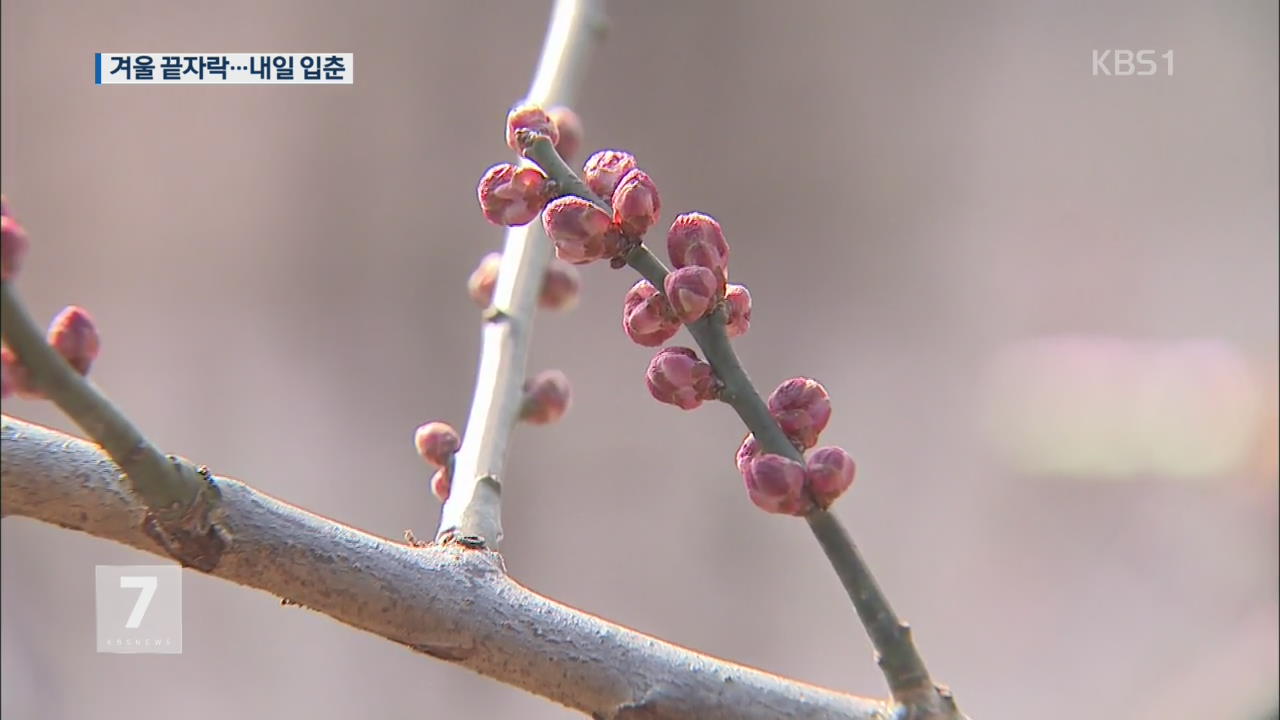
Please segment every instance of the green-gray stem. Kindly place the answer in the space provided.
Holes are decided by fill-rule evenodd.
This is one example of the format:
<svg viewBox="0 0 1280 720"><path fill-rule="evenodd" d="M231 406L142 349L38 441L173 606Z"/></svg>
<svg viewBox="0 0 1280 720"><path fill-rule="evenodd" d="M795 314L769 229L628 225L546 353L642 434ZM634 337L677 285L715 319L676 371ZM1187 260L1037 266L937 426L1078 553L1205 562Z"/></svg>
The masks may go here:
<svg viewBox="0 0 1280 720"><path fill-rule="evenodd" d="M0 325L3 329L3 339L29 374L34 385L102 447L126 475L129 486L146 505L166 519L175 519L194 503L204 486L198 477L175 468L174 463L151 444L123 413L62 358L46 341L44 333L29 317L10 281L0 284Z"/></svg>
<svg viewBox="0 0 1280 720"><path fill-rule="evenodd" d="M881 667L895 700L909 707L941 713L935 717L949 717L955 706L936 690L920 655L914 645L907 625L899 620L849 535L836 517L826 510L817 509L805 516L810 528L837 574L876 650ZM803 463L803 456L782 431L741 364L726 333L724 309L686 326L724 386L720 398L732 407L765 452L778 454ZM610 205L594 194L580 177L563 161L547 138L534 138L524 153L556 183L558 194L580 196L611 212ZM627 263L661 292L669 268L642 243L630 251L625 258Z"/></svg>

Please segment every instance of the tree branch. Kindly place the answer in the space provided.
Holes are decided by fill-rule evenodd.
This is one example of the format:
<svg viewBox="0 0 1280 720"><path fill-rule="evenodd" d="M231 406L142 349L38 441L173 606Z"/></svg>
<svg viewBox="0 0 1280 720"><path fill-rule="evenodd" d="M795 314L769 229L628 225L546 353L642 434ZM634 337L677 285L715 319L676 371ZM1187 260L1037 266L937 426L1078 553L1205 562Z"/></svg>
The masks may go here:
<svg viewBox="0 0 1280 720"><path fill-rule="evenodd" d="M538 293L551 255L551 244L539 222L508 229L492 305L486 315L477 381L461 448L456 456L449 497L443 507L436 540L479 538L488 549L496 549L502 537L500 503L508 438L519 412ZM541 56L526 101L540 106L569 105L578 85L591 35L602 28L603 18L600 0L556 0Z"/></svg>
<svg viewBox="0 0 1280 720"><path fill-rule="evenodd" d="M412 547L378 538L266 496L233 479L216 477L222 500L219 524L230 540L218 563L204 571L236 583L264 590L355 627L550 699L600 719L703 719L843 718L850 720L888 720L890 711L886 704L811 686L681 648L550 600L521 586L505 574L498 554L449 546ZM119 542L163 556L166 551L140 527L147 511L119 481L119 470L96 445L4 415L0 441L5 459L0 474L0 510L6 516L24 516Z"/></svg>
<svg viewBox="0 0 1280 720"><path fill-rule="evenodd" d="M912 639L909 626L898 618L848 533L834 515L820 507L806 515L807 522L839 578L875 648L879 663L895 701L913 710L913 718L963 718L948 690L935 686ZM744 369L726 333L723 308L686 326L724 386L720 399L732 407L765 452L781 455L803 463L803 456L786 437ZM611 205L594 194L545 137L532 140L525 155L537 164L557 186L559 193L579 196L611 212ZM625 261L661 293L669 269L642 243L627 253Z"/></svg>

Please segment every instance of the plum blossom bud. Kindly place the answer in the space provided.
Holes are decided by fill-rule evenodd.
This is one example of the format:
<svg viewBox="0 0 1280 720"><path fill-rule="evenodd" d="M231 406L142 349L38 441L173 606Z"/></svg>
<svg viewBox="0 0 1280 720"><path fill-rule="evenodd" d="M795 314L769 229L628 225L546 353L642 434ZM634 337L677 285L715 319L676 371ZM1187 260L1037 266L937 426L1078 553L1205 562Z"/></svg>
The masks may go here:
<svg viewBox="0 0 1280 720"><path fill-rule="evenodd" d="M87 311L77 306L68 306L61 311L50 324L47 335L47 341L80 375L87 375L92 363L99 354L100 340L94 321Z"/></svg>
<svg viewBox="0 0 1280 720"><path fill-rule="evenodd" d="M618 184L630 171L636 168L636 161L633 155L624 151L616 150L602 150L591 155L585 163L583 173L584 180L593 193L607 201L611 199Z"/></svg>
<svg viewBox="0 0 1280 720"><path fill-rule="evenodd" d="M686 410L691 410L700 406L703 401L717 399L720 385L709 364L701 361L693 350L683 347L669 347L659 351L650 362L646 374L646 384L652 396L661 402L674 405Z"/></svg>
<svg viewBox="0 0 1280 720"><path fill-rule="evenodd" d="M44 394L36 388L28 370L8 347L0 347L0 399L15 394L19 397L30 399L44 399Z"/></svg>
<svg viewBox="0 0 1280 720"><path fill-rule="evenodd" d="M810 493L819 506L825 509L850 487L854 479L856 466L851 456L841 448L828 446L811 451L806 461L806 480Z"/></svg>
<svg viewBox="0 0 1280 720"><path fill-rule="evenodd" d="M624 331L633 342L646 347L656 347L667 341L679 331L680 323L666 297L658 292L652 284L645 280L640 280L629 289L624 300L623 325Z"/></svg>
<svg viewBox="0 0 1280 720"><path fill-rule="evenodd" d="M736 455L736 464L740 473L745 473L747 467L751 460L758 456L760 452L759 445L753 434L748 434L744 439Z"/></svg>
<svg viewBox="0 0 1280 720"><path fill-rule="evenodd" d="M583 124L577 113L567 106L557 106L546 111L557 129L558 139L555 143L555 149L560 156L567 161L571 161L581 147L584 134Z"/></svg>
<svg viewBox="0 0 1280 720"><path fill-rule="evenodd" d="M517 153L523 153L519 135L524 131L545 136L551 141L553 145L559 143L559 136L556 124L548 114L539 106L523 104L515 107L508 114L506 125L506 140L509 147Z"/></svg>
<svg viewBox="0 0 1280 720"><path fill-rule="evenodd" d="M827 391L820 383L810 378L797 377L787 380L778 386L768 398L769 410L785 434L803 449L811 448L815 445L818 437L829 421L831 413L831 405Z"/></svg>
<svg viewBox="0 0 1280 720"><path fill-rule="evenodd" d="M762 454L750 460L743 474L749 497L754 504L766 512L793 515L804 515L814 507L805 489L805 470L802 464L784 456L773 454Z"/></svg>
<svg viewBox="0 0 1280 720"><path fill-rule="evenodd" d="M563 260L556 258L551 258L545 273L539 296L539 306L544 309L553 310L566 310L572 307L577 301L581 284L579 272L574 266Z"/></svg>
<svg viewBox="0 0 1280 720"><path fill-rule="evenodd" d="M627 236L640 237L656 223L659 217L661 205L659 194L655 184L646 173L638 169L633 169L619 183L612 196L613 220Z"/></svg>
<svg viewBox="0 0 1280 720"><path fill-rule="evenodd" d="M576 268L562 260L551 258L543 279L538 302L540 307L551 310L565 310L572 307L576 302L580 286L580 276ZM480 308L487 308L492 304L502 258L501 253L491 252L484 256L477 267L469 277L467 283L469 295Z"/></svg>
<svg viewBox="0 0 1280 720"><path fill-rule="evenodd" d="M554 241L558 257L572 263L585 263L605 257L606 248L606 235L610 228L611 219L608 213L589 201L575 196L563 196L551 202L543 212L543 223L548 236Z"/></svg>
<svg viewBox="0 0 1280 720"><path fill-rule="evenodd" d="M476 304L482 308L487 308L492 302L501 262L501 253L491 252L484 256L477 267L469 277L467 285L469 294Z"/></svg>
<svg viewBox="0 0 1280 720"><path fill-rule="evenodd" d="M676 316L684 323L692 323L706 315L714 306L718 296L717 279L715 275L710 269L698 266L689 266L673 271L667 275L664 283L665 295Z"/></svg>
<svg viewBox="0 0 1280 720"><path fill-rule="evenodd" d="M569 407L571 396L571 387L566 375L561 370L545 370L524 383L524 394L519 419L529 423L538 425L552 423L562 417Z"/></svg>
<svg viewBox="0 0 1280 720"><path fill-rule="evenodd" d="M486 219L495 224L506 226L518 226L528 224L541 212L548 199L550 183L540 169L532 167L520 168L509 163L501 163L488 169L480 181L477 191L480 205Z"/></svg>
<svg viewBox="0 0 1280 720"><path fill-rule="evenodd" d="M737 284L727 284L725 298L727 312L726 329L727 335L731 338L740 336L748 332L751 316L751 300L749 292L745 286Z"/></svg>
<svg viewBox="0 0 1280 720"><path fill-rule="evenodd" d="M457 431L450 425L441 421L433 421L422 425L415 431L414 440L418 454L429 463L441 467L446 467L461 446L461 439Z"/></svg>
<svg viewBox="0 0 1280 720"><path fill-rule="evenodd" d="M667 240L668 254L673 265L678 268L694 265L706 267L716 272L723 282L728 277L729 247L719 223L713 217L697 212L680 215L676 218L668 231Z"/></svg>
<svg viewBox="0 0 1280 720"><path fill-rule="evenodd" d="M19 271L28 248L29 242L26 232L16 220L6 214L0 217L0 280L7 281L13 278Z"/></svg>
<svg viewBox="0 0 1280 720"><path fill-rule="evenodd" d="M434 496L442 503L447 501L451 491L451 477L447 468L441 467L434 474L431 480L431 489Z"/></svg>

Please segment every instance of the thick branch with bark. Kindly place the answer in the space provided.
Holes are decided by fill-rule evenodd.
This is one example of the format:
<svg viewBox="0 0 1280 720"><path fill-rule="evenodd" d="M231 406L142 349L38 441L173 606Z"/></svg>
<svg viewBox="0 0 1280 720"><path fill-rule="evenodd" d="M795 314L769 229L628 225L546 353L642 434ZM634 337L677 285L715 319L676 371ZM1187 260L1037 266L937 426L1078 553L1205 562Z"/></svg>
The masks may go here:
<svg viewBox="0 0 1280 720"><path fill-rule="evenodd" d="M348 624L603 719L840 718L851 720L888 720L891 710L886 704L808 685L694 652L563 605L525 588L505 574L498 554L451 545L414 547L373 536L264 495L233 479L214 477L221 498L218 526L229 541L216 566L199 569L232 582L266 591ZM23 516L102 537L167 557L166 550L142 529L147 510L120 481L120 469L94 444L4 415L0 438L4 459L0 477L0 511L5 516Z"/></svg>

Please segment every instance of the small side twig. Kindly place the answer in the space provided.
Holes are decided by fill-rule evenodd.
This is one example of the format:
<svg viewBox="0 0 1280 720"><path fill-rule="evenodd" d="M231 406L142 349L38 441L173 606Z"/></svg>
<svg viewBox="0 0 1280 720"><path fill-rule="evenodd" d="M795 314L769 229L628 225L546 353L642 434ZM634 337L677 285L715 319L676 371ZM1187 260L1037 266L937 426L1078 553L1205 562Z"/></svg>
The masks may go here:
<svg viewBox="0 0 1280 720"><path fill-rule="evenodd" d="M47 342L43 333L29 316L11 282L0 282L0 323L4 340L40 390L103 448L123 473L126 486L151 510L143 525L180 563L205 569L217 563L226 542L214 521L218 500L216 486L209 481L208 471L180 458L162 454L121 411L89 381L69 365Z"/></svg>
<svg viewBox="0 0 1280 720"><path fill-rule="evenodd" d="M805 516L811 530L839 578L871 640L894 700L913 711L914 718L942 718L961 717L948 691L935 686L912 639L908 625L898 618L854 543L838 519L827 510L817 508ZM739 360L725 330L725 316L722 309L686 326L724 386L719 398L733 408L764 451L802 462L804 458L778 425ZM597 196L561 157L546 137L533 138L524 153L554 181L560 195L576 195L610 212L612 206ZM656 288L663 288L670 269L643 244L636 245L625 257L626 262Z"/></svg>
<svg viewBox="0 0 1280 720"><path fill-rule="evenodd" d="M508 439L519 413L538 292L551 255L551 244L540 223L508 228L492 306L485 316L480 362L474 394L461 448L456 456L449 497L443 507L436 539L441 542L466 539L473 545L477 539L488 549L496 549L502 537L500 503ZM603 20L600 0L557 0L527 100L538 105L570 104L581 73L592 34L601 27Z"/></svg>

